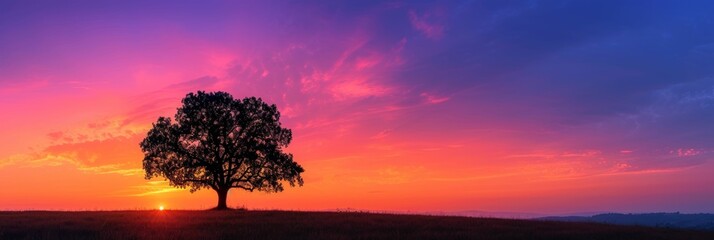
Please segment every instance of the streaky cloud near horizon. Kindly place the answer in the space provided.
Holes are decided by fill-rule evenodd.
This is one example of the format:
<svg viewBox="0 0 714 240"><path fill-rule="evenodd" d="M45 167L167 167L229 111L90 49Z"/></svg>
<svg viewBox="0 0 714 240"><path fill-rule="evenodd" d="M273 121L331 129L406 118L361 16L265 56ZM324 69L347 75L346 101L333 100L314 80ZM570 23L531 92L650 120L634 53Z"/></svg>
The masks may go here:
<svg viewBox="0 0 714 240"><path fill-rule="evenodd" d="M183 96L194 91L226 91L237 97L256 96L279 106L284 126L294 130L294 141L288 149L305 169L305 186L276 194L231 192L230 204L265 209L355 209L401 211L448 212L469 210L555 213L608 211L631 212L714 212L711 172L714 168L714 83L711 63L714 58L714 4L706 1L677 2L673 1L577 1L325 2L270 2L240 3L217 1L161 3L125 2L113 4L3 1L0 7L0 111L7 113L0 123L0 176L18 180L0 182L4 192L0 202L4 209L126 209L159 207L196 209L211 207L215 197L208 191L191 194L143 178L139 143L158 116L173 116Z"/></svg>

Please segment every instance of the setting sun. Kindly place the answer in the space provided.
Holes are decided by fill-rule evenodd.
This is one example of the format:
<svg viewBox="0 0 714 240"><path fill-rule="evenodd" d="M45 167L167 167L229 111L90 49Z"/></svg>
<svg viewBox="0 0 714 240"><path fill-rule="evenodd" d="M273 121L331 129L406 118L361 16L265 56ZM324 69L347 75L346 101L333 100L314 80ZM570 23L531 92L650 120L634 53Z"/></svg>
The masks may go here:
<svg viewBox="0 0 714 240"><path fill-rule="evenodd" d="M164 210L164 206L162 204L160 207L159 205L159 210L162 211Z"/></svg>

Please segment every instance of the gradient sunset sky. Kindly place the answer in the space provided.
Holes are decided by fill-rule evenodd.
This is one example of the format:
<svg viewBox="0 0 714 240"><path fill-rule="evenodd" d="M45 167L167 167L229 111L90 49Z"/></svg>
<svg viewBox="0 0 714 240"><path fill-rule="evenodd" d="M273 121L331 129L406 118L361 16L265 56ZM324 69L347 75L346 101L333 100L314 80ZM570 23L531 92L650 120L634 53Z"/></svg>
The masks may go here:
<svg viewBox="0 0 714 240"><path fill-rule="evenodd" d="M714 212L714 16L714 1L347 1L230 1L103 1L0 1L0 205L0 210L48 209L75 210L114 209L152 209L162 205L174 209L203 209L215 206L216 193L208 189L194 193L170 187L160 179L144 180L139 143L159 116L173 116L186 93L198 91L227 91L237 98L257 96L278 106L284 126L293 130L294 138L288 150L305 169L305 185L276 194L231 190L228 205L252 208L302 210L353 209L424 212L470 210L557 213L604 211L629 212L677 211L686 212Z"/></svg>

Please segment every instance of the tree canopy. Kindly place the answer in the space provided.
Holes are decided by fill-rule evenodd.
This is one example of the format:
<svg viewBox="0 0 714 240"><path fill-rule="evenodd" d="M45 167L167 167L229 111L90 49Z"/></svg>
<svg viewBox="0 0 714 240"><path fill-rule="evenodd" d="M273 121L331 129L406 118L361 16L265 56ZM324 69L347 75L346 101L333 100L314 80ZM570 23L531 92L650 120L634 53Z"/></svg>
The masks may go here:
<svg viewBox="0 0 714 240"><path fill-rule="evenodd" d="M303 185L301 174L305 170L293 160L293 155L284 151L292 139L292 131L281 126L279 112L274 104L269 105L259 98L249 97L241 100L235 99L227 92L207 92L187 93L173 120L167 117L159 117L140 145L144 154L143 165L147 180L156 177L165 177L173 187L189 188L191 192L208 187L216 191L219 199L217 209L227 209L226 200L228 191L233 187L251 191L279 192L283 190L283 183L288 182L290 186Z"/></svg>

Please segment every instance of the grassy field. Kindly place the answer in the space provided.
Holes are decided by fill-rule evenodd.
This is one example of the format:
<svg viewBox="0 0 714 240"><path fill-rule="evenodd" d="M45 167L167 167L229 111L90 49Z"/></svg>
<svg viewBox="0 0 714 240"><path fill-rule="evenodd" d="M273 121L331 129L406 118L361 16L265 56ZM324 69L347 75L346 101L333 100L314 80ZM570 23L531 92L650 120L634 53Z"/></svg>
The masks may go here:
<svg viewBox="0 0 714 240"><path fill-rule="evenodd" d="M268 211L108 211L86 212L56 212L31 211L27 212L0 212L0 239L283 239L287 238L292 239L714 239L714 232L709 232L609 225L590 223L576 223L455 217L356 213Z"/></svg>

